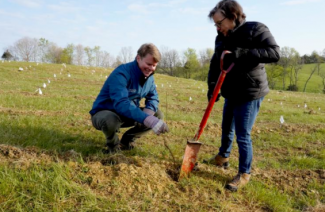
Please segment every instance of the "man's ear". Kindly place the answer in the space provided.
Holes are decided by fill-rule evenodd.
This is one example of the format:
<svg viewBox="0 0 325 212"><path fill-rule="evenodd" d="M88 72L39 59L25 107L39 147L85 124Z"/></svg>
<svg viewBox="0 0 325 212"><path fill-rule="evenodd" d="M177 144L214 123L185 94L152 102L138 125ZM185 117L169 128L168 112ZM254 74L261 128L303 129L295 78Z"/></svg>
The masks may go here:
<svg viewBox="0 0 325 212"><path fill-rule="evenodd" d="M138 54L136 57L137 62L139 62L139 61L141 58Z"/></svg>

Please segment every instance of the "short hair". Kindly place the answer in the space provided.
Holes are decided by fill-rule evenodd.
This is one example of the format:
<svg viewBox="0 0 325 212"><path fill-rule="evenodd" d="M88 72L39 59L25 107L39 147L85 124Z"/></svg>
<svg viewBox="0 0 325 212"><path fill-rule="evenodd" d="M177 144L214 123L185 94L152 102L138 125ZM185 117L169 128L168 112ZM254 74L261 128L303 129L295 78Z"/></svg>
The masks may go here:
<svg viewBox="0 0 325 212"><path fill-rule="evenodd" d="M217 11L218 11L224 15L227 18L236 22L236 26L237 25L243 22L246 18L246 16L241 6L237 1L233 0L221 0L210 12L208 16L211 19L213 19L213 17Z"/></svg>
<svg viewBox="0 0 325 212"><path fill-rule="evenodd" d="M148 54L152 55L155 61L155 62L159 62L161 59L161 55L158 49L154 44L150 43L146 43L142 45L141 46L138 50L137 53L141 58L143 58Z"/></svg>

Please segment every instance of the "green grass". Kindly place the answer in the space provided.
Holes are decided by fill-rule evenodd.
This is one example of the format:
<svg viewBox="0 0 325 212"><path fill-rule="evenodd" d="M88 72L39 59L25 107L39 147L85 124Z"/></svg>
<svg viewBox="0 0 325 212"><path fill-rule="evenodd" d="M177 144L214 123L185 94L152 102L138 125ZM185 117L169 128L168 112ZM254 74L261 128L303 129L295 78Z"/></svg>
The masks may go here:
<svg viewBox="0 0 325 212"><path fill-rule="evenodd" d="M200 170L192 173L190 178L176 182L170 174L181 162L187 140L193 138L197 130L207 105L206 93L207 87L205 82L179 78L156 74L155 79L160 99L160 108L170 129L170 133L158 136L151 133L136 141L137 149L123 152L115 156L103 155L102 150L105 143L104 135L92 127L89 112L93 102L111 70L101 68L69 66L65 69L62 65L15 62L0 63L0 205L0 211L299 211L308 210L321 211L325 204L325 169L325 94L319 94L319 80L315 74L307 87L307 93L279 91L271 91L265 98L252 133L254 156L251 182L236 193L230 193L224 189L224 185L237 173L238 163L238 149L235 141L230 159L231 168L225 171L209 165L200 164ZM220 142L223 98L214 107L200 141L204 143L199 154L199 162L217 153ZM307 65L302 69L299 87L303 84L312 65ZM44 95L39 95L35 90L40 87ZM282 126L279 120L282 115L286 122ZM29 70L17 72L19 67ZM47 82L47 87L43 89L42 84ZM121 135L127 129L121 129ZM176 161L175 165L170 150Z"/></svg>

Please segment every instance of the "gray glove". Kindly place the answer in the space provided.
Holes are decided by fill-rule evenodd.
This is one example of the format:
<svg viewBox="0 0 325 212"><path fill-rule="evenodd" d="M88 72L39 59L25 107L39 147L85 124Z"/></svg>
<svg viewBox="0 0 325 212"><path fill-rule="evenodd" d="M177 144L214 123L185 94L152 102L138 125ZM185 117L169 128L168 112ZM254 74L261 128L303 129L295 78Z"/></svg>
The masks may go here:
<svg viewBox="0 0 325 212"><path fill-rule="evenodd" d="M169 132L169 130L167 124L161 120L156 117L152 115L150 116L148 116L144 121L144 125L149 128L153 128L151 129L155 132L154 133L158 135L164 133Z"/></svg>

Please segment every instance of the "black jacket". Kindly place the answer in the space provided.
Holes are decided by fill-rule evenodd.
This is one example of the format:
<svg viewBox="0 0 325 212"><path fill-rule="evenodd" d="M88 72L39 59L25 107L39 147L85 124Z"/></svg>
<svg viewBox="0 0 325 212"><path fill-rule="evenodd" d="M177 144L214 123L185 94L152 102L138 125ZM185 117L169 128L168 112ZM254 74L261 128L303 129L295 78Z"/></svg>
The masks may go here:
<svg viewBox="0 0 325 212"><path fill-rule="evenodd" d="M229 32L227 38L220 33L216 38L215 45L215 51L211 60L208 78L208 98L212 96L213 91L221 71L220 68L220 58L223 51L226 50L233 52L233 57L235 65L231 71L226 76L223 84L221 88L221 95L229 100L244 101L251 101L265 96L269 91L268 83L264 63L268 63L277 62L280 58L280 52L279 47L268 28L264 24L257 22L244 22L233 30Z"/></svg>

